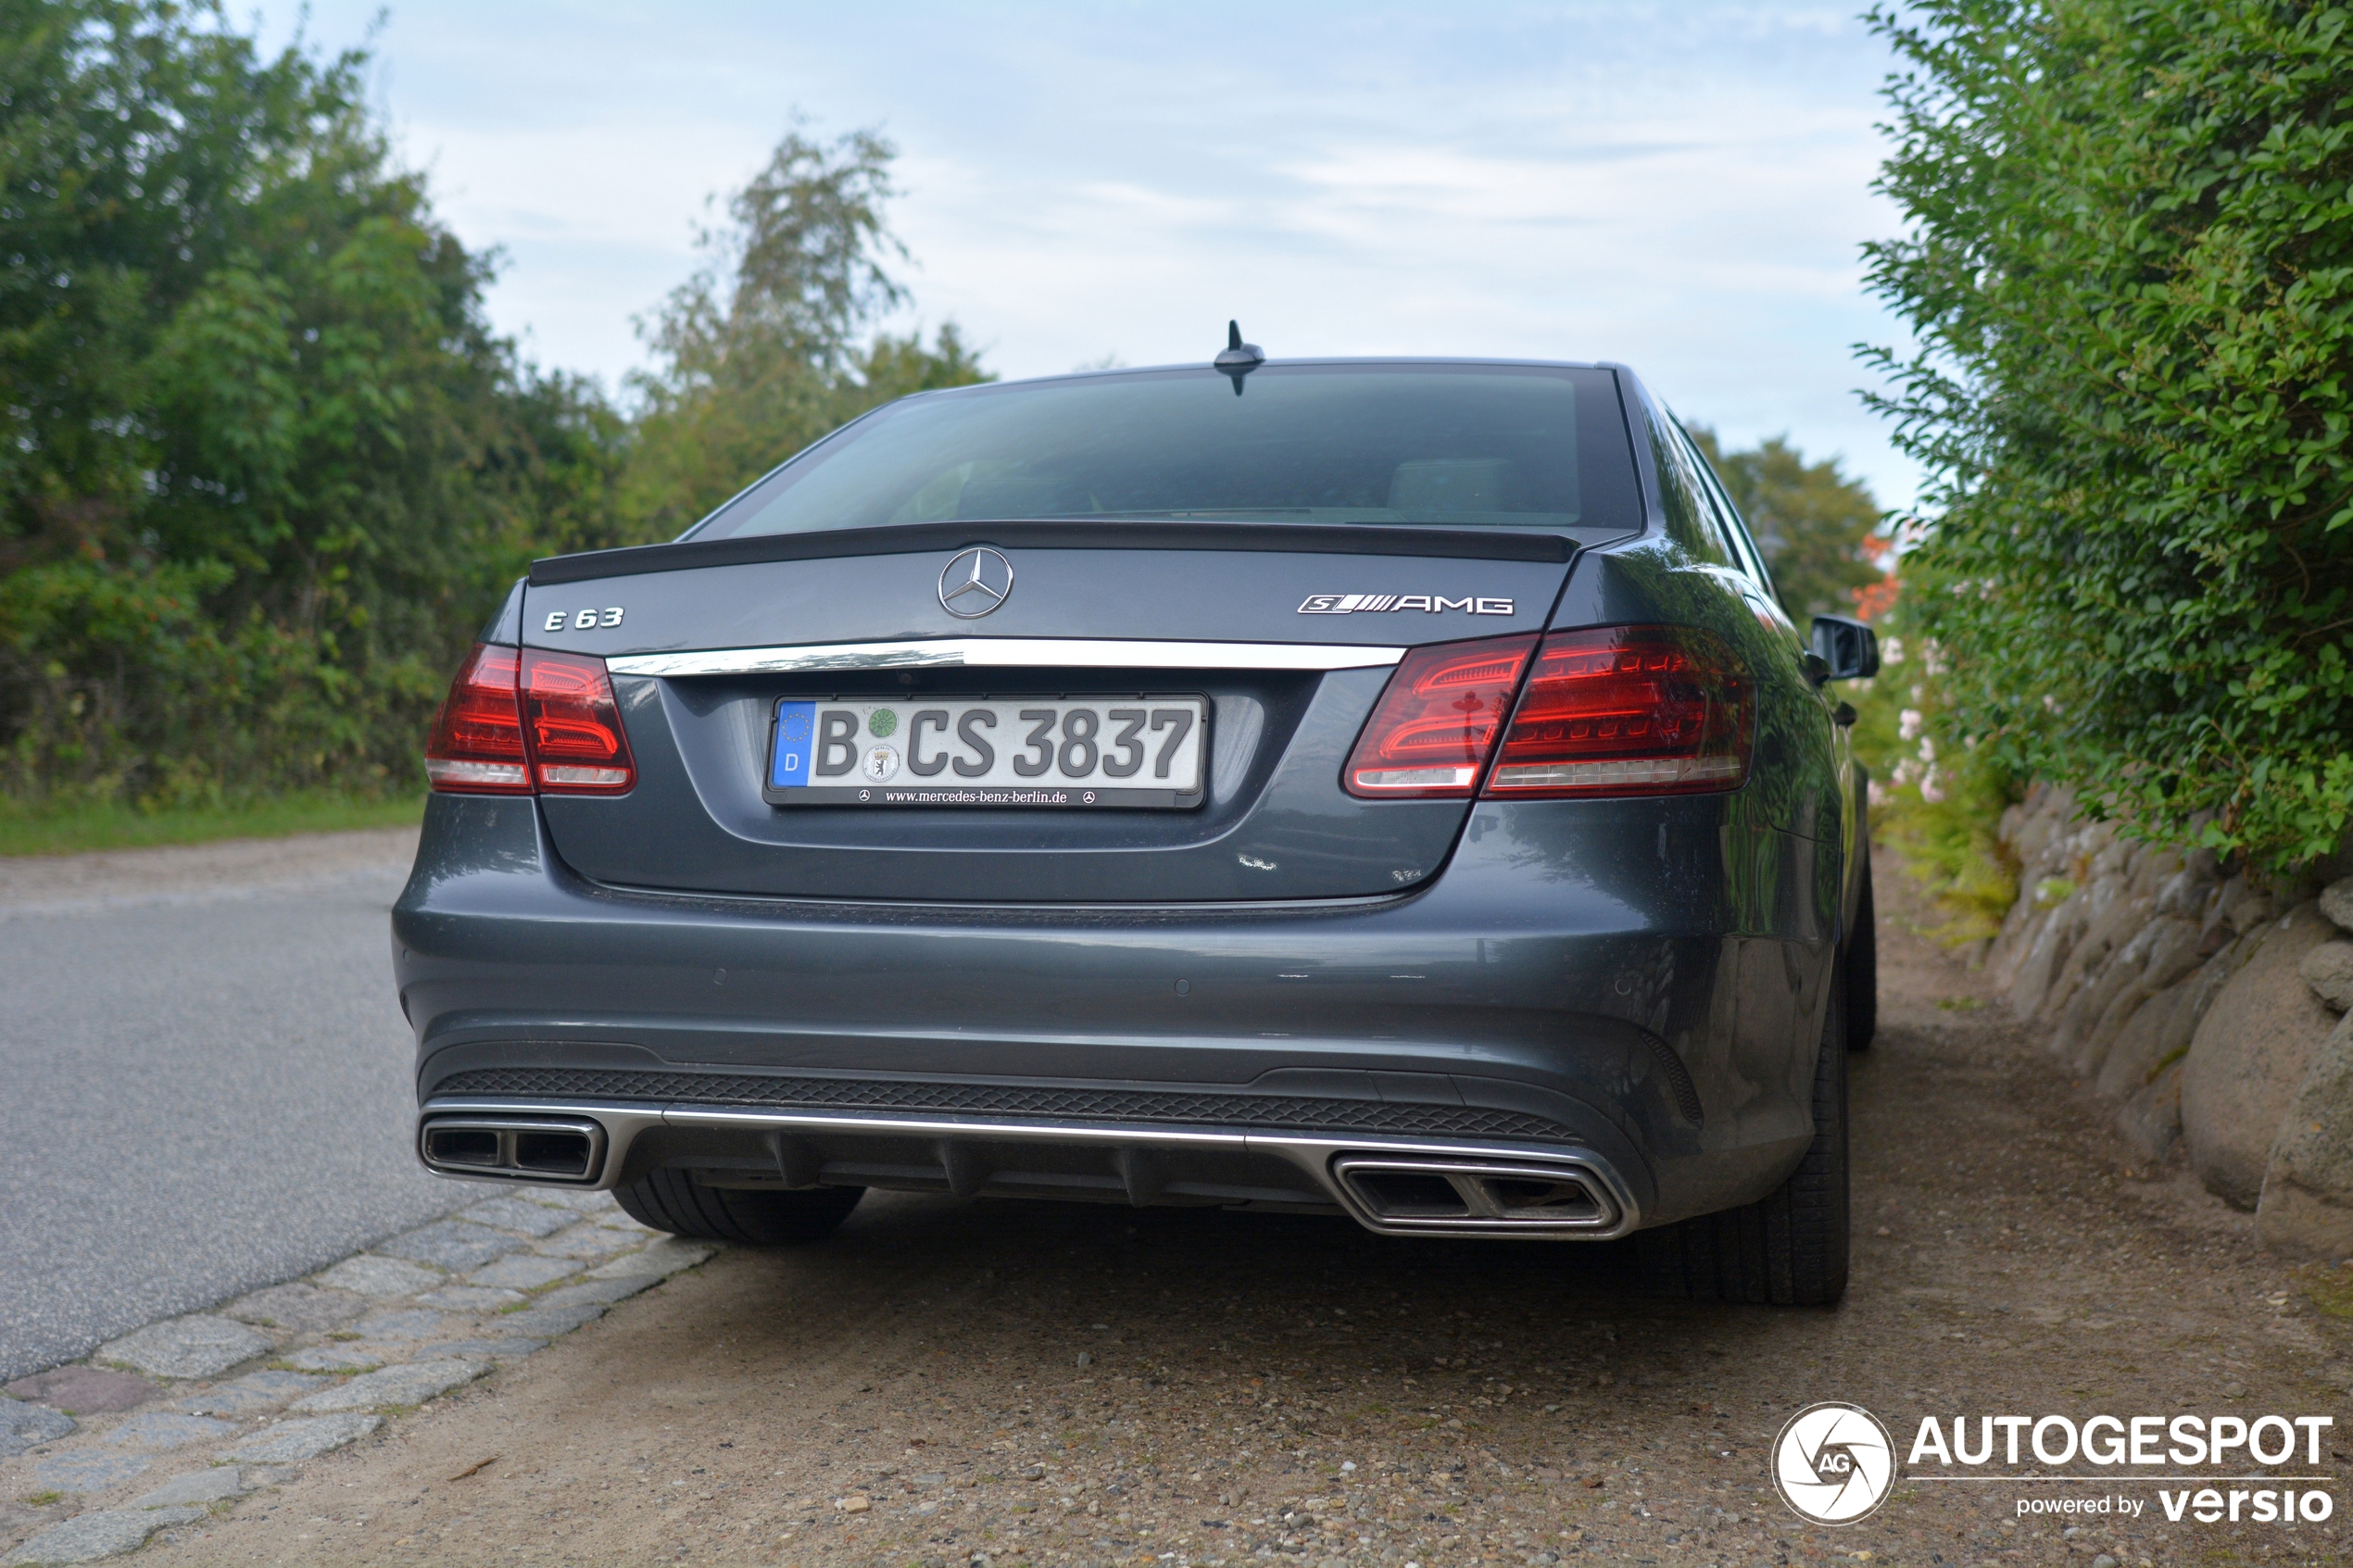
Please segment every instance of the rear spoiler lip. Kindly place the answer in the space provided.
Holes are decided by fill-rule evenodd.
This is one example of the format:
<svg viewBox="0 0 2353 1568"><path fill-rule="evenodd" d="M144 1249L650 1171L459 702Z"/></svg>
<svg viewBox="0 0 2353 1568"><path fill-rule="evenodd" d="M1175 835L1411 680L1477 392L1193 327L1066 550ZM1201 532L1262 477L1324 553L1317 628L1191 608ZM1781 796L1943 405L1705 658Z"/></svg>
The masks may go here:
<svg viewBox="0 0 2353 1568"><path fill-rule="evenodd" d="M1557 533L1373 524L1240 523L1176 520L1138 522L1055 521L925 523L802 533L673 542L540 558L533 561L528 581L534 587L658 572L777 561L954 551L976 544L1029 548L1234 551L1453 558L1567 563L1580 548L1578 540Z"/></svg>

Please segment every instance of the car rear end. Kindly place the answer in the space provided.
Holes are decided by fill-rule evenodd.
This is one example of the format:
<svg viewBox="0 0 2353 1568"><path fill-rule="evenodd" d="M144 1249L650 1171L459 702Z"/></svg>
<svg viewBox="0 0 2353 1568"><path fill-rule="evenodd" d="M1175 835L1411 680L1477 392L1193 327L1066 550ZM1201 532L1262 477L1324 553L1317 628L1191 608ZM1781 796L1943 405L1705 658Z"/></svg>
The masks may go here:
<svg viewBox="0 0 2353 1568"><path fill-rule="evenodd" d="M1661 541L1639 387L1611 367L1332 362L1128 372L927 395L872 415L786 465L679 544L540 561L485 632L435 725L425 837L394 923L400 1000L419 1036L420 1156L445 1174L626 1189L655 1178L718 1195L864 1188L1343 1212L1384 1233L1598 1238L1756 1198L1806 1148L1811 1042L1838 922L1838 785L1807 749L1820 715L1790 638Z"/></svg>

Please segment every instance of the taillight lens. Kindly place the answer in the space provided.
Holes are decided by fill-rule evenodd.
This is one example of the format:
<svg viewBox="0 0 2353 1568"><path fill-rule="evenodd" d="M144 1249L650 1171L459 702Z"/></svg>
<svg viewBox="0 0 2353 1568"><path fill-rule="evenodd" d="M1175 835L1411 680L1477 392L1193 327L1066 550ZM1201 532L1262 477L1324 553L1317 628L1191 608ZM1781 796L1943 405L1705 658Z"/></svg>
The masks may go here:
<svg viewBox="0 0 2353 1568"><path fill-rule="evenodd" d="M1728 646L1715 634L1694 627L1630 626L1555 633L1546 639L1513 716L1486 793L1497 797L1563 797L1714 792L1738 788L1745 780L1754 735L1754 684Z"/></svg>
<svg viewBox="0 0 2353 1568"><path fill-rule="evenodd" d="M433 789L447 792L526 794L534 791L605 794L623 793L634 785L634 766L604 662L594 658L481 645L469 656L436 716L426 747L426 770Z"/></svg>
<svg viewBox="0 0 2353 1568"><path fill-rule="evenodd" d="M1473 791L1536 643L1533 633L1413 649L1400 662L1347 763L1343 780L1350 794L1367 798L1434 798L1468 797Z"/></svg>
<svg viewBox="0 0 2353 1568"><path fill-rule="evenodd" d="M482 645L475 647L457 675L434 720L426 748L426 769L432 789L438 791L516 794L530 793L531 784L518 704L520 653L516 648Z"/></svg>
<svg viewBox="0 0 2353 1568"><path fill-rule="evenodd" d="M605 663L598 658L526 650L522 654L522 692L523 720L537 784L547 792L612 794L628 790L634 784L634 767Z"/></svg>

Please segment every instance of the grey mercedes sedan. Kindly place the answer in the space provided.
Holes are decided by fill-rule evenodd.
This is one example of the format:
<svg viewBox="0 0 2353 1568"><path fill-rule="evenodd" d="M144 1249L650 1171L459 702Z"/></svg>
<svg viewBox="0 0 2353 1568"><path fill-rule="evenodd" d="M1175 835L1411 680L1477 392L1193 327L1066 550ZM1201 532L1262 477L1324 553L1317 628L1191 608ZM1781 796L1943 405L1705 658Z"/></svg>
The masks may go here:
<svg viewBox="0 0 2353 1568"><path fill-rule="evenodd" d="M1835 617L1794 628L1739 513L1674 419L1624 366L1481 360L1268 360L1236 334L1214 362L931 391L880 408L786 461L675 542L538 560L484 631L435 720L422 845L392 921L399 999L416 1032L420 1158L446 1175L610 1189L632 1216L677 1235L774 1245L825 1236L873 1189L1327 1213L1389 1236L1600 1242L1631 1236L1649 1281L1668 1293L1755 1302L1831 1303L1848 1273L1846 1053L1869 1042L1875 985L1863 782L1831 682L1877 668L1869 629Z"/></svg>

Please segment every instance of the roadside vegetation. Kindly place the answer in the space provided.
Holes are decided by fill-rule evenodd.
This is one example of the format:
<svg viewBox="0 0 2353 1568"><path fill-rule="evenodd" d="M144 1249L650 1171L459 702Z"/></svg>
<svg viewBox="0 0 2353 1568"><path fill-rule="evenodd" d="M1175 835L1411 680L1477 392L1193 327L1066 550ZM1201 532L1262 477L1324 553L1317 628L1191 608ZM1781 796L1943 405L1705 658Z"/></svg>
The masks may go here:
<svg viewBox="0 0 2353 1568"><path fill-rule="evenodd" d="M2010 783L2032 776L2065 784L2131 834L2174 845L2198 844L2280 877L2339 850L2353 807L2353 6L2313 0L1924 0L1871 13L1901 60L1887 90L1894 147L1880 181L1907 219L1904 235L1869 247L1869 283L1914 332L1917 351L1875 351L1896 440L1929 473L1903 563L1903 643L1920 675L1906 695L1944 799L1964 808L1935 853L1958 855L1961 818L1982 821Z"/></svg>
<svg viewBox="0 0 2353 1568"><path fill-rule="evenodd" d="M397 165L363 100L364 55L296 47L266 58L216 4L147 0L5 0L0 17L0 845L55 847L333 822L413 809L419 738L467 641L533 556L668 537L777 459L867 408L910 390L983 378L951 325L926 340L870 332L906 295L888 269L905 257L885 225L893 148L871 132L822 141L797 125L701 239L705 266L643 320L651 366L618 390L530 363L488 327L482 300L496 257L467 251L434 214L424 178Z"/></svg>
<svg viewBox="0 0 2353 1568"><path fill-rule="evenodd" d="M145 809L122 801L65 800L29 805L0 800L0 857L46 855L365 829L412 826L422 818L421 795L351 796L323 791L296 791L276 796L246 797L221 806L182 806Z"/></svg>

